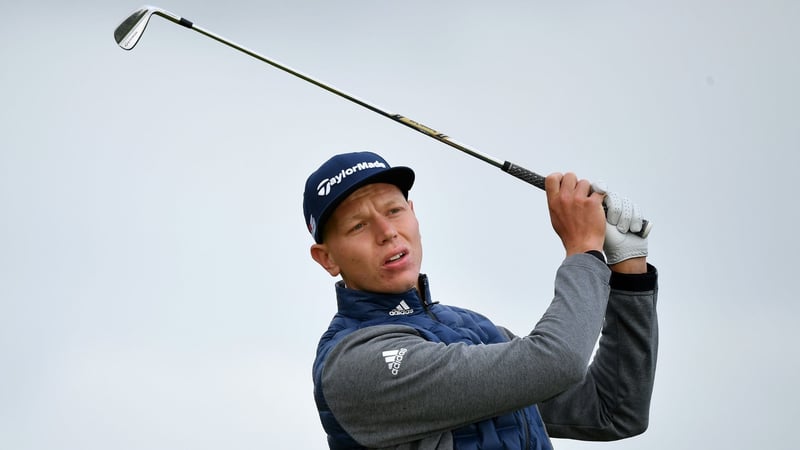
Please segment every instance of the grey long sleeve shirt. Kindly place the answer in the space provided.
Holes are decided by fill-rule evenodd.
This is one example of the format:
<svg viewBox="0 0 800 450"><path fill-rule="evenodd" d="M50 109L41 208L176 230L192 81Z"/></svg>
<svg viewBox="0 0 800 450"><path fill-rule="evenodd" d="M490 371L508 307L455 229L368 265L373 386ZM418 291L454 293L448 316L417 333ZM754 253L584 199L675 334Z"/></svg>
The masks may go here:
<svg viewBox="0 0 800 450"><path fill-rule="evenodd" d="M606 265L593 256L583 254L566 258L556 273L554 299L529 335L519 337L501 327L509 342L486 345L446 344L427 341L413 328L399 324L368 326L352 333L340 341L327 356L322 378L322 389L329 407L341 425L358 441L375 448L412 449L448 449L453 445L449 430L537 403L550 436L591 440L610 440L635 435L646 430L655 371L658 337L656 312L657 274L651 265L647 274L637 275L612 274ZM402 360L403 377L393 377L384 364L368 364L387 349L402 349L410 356ZM599 349L589 364L599 335Z"/></svg>

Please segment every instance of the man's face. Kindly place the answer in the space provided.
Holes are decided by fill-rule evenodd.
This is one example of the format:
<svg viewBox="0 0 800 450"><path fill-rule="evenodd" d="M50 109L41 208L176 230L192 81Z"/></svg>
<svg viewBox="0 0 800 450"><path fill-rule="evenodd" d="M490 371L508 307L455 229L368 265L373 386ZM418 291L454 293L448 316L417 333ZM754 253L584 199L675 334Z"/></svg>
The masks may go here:
<svg viewBox="0 0 800 450"><path fill-rule="evenodd" d="M367 185L357 190L345 199L335 210L325 226L323 243L311 246L311 256L333 276L341 275L348 288L381 293L400 293L417 286L422 257L421 237L412 202L406 200L399 188L391 184L378 183Z"/></svg>

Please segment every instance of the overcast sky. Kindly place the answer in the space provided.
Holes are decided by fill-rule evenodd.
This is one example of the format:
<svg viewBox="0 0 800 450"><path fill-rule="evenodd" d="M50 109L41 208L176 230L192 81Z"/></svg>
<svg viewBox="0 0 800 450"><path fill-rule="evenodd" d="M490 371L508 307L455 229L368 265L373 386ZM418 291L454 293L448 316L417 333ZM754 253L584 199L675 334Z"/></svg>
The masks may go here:
<svg viewBox="0 0 800 450"><path fill-rule="evenodd" d="M19 450L325 449L324 435L312 399L311 365L318 339L335 310L332 278L311 260L300 206L306 175L334 153L367 149L379 152L392 164L414 167L418 180L411 193L421 225L426 255L423 264L437 301L475 309L521 335L530 331L548 304L563 251L550 225L543 193L491 166L171 22L154 17L138 47L126 53L113 42L112 30L140 4L121 0L7 3L0 37L0 448ZM215 1L169 1L158 6L383 108L407 116L482 151L539 172L573 171L634 199L653 223L649 260L660 269L660 349L650 428L643 436L612 444L555 440L557 449L798 448L798 296L791 284L797 275L797 182L800 142L800 3L787 0L598 1Z"/></svg>

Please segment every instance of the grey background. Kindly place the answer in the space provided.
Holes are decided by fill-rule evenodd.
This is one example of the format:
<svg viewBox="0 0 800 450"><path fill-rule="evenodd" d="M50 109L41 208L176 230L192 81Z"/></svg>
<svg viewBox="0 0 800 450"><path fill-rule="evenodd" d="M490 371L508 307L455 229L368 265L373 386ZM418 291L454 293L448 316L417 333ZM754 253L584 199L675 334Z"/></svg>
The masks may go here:
<svg viewBox="0 0 800 450"><path fill-rule="evenodd" d="M317 340L334 311L332 279L310 259L301 210L302 185L308 173L334 152L369 149L382 153L392 164L413 166L419 178L411 194L421 223L426 254L423 266L438 301L476 309L518 333L530 331L552 296L552 280L563 253L549 222L543 193L481 162L175 24L154 17L137 49L125 53L113 42L112 31L140 3L78 0L71 2L18 2L4 5L0 43L0 447L6 449L107 449L326 448L312 399L310 368ZM655 225L650 244L651 260L660 270L661 349L649 431L640 437L612 444L555 441L558 449L796 448L798 350L796 344L797 201L795 175L798 165L800 3L788 1L506 1L174 2L158 6L373 103L423 123L473 147L541 173L572 170L582 177L600 180L638 202Z"/></svg>

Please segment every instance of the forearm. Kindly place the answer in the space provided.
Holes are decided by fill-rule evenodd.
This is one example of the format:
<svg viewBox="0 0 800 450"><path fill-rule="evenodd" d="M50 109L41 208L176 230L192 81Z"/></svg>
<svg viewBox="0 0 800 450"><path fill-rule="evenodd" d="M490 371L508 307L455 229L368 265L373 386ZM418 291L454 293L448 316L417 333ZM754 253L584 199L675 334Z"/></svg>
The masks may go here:
<svg viewBox="0 0 800 450"><path fill-rule="evenodd" d="M585 380L562 394L540 405L540 409L551 436L590 440L611 440L632 436L643 432L648 424L649 409L655 372L658 342L658 328L656 310L657 293L655 268L651 266L648 274L632 275L615 273L612 277L612 290L599 347ZM615 286L629 289L614 289Z"/></svg>

